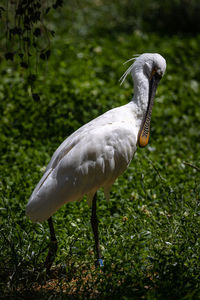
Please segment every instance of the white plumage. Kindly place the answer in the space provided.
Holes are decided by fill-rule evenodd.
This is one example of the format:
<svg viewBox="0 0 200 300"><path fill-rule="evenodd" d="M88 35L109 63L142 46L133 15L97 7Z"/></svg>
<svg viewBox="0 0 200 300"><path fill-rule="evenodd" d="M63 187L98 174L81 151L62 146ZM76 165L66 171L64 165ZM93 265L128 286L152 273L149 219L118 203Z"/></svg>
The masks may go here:
<svg viewBox="0 0 200 300"><path fill-rule="evenodd" d="M124 80L128 73L131 73L134 81L135 94L131 102L123 106L115 108L107 112L78 129L63 142L54 153L51 160L46 169L46 171L33 192L27 205L26 212L32 221L43 221L49 218L54 213L64 204L71 201L80 200L86 193L90 202L99 188L103 186L107 199L109 196L109 191L116 178L123 173L130 163L137 148L138 140L141 134L142 127L149 133L148 124L144 125L145 121L149 116L147 112L150 101L151 87L150 83L152 78L155 74L160 78L164 74L166 66L165 58L158 54L143 54L135 59L134 63L131 65L122 80ZM145 146L140 142L140 146Z"/></svg>

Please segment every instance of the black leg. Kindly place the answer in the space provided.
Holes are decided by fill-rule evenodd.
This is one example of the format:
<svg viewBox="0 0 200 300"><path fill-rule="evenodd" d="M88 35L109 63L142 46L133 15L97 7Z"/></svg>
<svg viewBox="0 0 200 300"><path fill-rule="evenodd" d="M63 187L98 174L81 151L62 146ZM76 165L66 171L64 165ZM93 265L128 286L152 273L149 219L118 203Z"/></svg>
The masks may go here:
<svg viewBox="0 0 200 300"><path fill-rule="evenodd" d="M48 274L50 271L50 269L53 263L56 256L57 248L57 240L55 234L52 218L51 216L48 220L48 221L50 232L51 241L50 241L48 254L45 261L45 266Z"/></svg>
<svg viewBox="0 0 200 300"><path fill-rule="evenodd" d="M95 244L97 259L98 264L101 266L103 266L103 262L101 258L100 246L99 244L98 227L98 221L96 213L96 205L97 197L97 193L95 193L95 194L92 201L92 208L91 223L94 235L95 240Z"/></svg>

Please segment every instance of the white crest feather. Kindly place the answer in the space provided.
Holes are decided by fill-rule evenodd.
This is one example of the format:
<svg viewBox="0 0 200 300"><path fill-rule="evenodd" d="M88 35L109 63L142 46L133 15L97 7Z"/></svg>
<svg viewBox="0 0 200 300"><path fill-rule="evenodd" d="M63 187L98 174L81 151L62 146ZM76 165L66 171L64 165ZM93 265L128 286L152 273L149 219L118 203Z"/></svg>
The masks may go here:
<svg viewBox="0 0 200 300"><path fill-rule="evenodd" d="M124 73L119 80L120 81L120 85L122 85L126 78L129 73L130 75L130 73L132 70L134 63L134 61ZM132 61L136 60L139 55L140 54L137 54L135 55L131 58L122 64L124 65L131 61Z"/></svg>

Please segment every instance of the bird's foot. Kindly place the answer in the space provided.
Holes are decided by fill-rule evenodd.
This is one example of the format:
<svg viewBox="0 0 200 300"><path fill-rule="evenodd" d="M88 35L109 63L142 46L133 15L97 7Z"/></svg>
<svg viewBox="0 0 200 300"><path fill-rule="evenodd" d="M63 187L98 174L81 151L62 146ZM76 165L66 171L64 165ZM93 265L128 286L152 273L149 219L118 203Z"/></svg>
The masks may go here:
<svg viewBox="0 0 200 300"><path fill-rule="evenodd" d="M97 266L102 267L104 267L103 259L99 258L97 261Z"/></svg>
<svg viewBox="0 0 200 300"><path fill-rule="evenodd" d="M49 249L45 262L44 266L45 266L47 274L50 274L50 270L53 263L55 259L57 250L57 240L53 241L51 241L49 245Z"/></svg>

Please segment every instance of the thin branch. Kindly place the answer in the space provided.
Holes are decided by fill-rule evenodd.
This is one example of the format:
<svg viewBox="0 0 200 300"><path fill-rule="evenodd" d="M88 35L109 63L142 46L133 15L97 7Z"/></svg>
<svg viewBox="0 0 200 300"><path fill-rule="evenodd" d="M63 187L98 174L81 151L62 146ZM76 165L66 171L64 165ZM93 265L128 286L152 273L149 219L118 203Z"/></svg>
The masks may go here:
<svg viewBox="0 0 200 300"><path fill-rule="evenodd" d="M155 166L151 160L147 157L146 158L150 163L154 170L157 174L161 180L166 182L166 179L161 175L159 171Z"/></svg>
<svg viewBox="0 0 200 300"><path fill-rule="evenodd" d="M188 162L183 162L184 164L193 168L200 172L200 168Z"/></svg>

